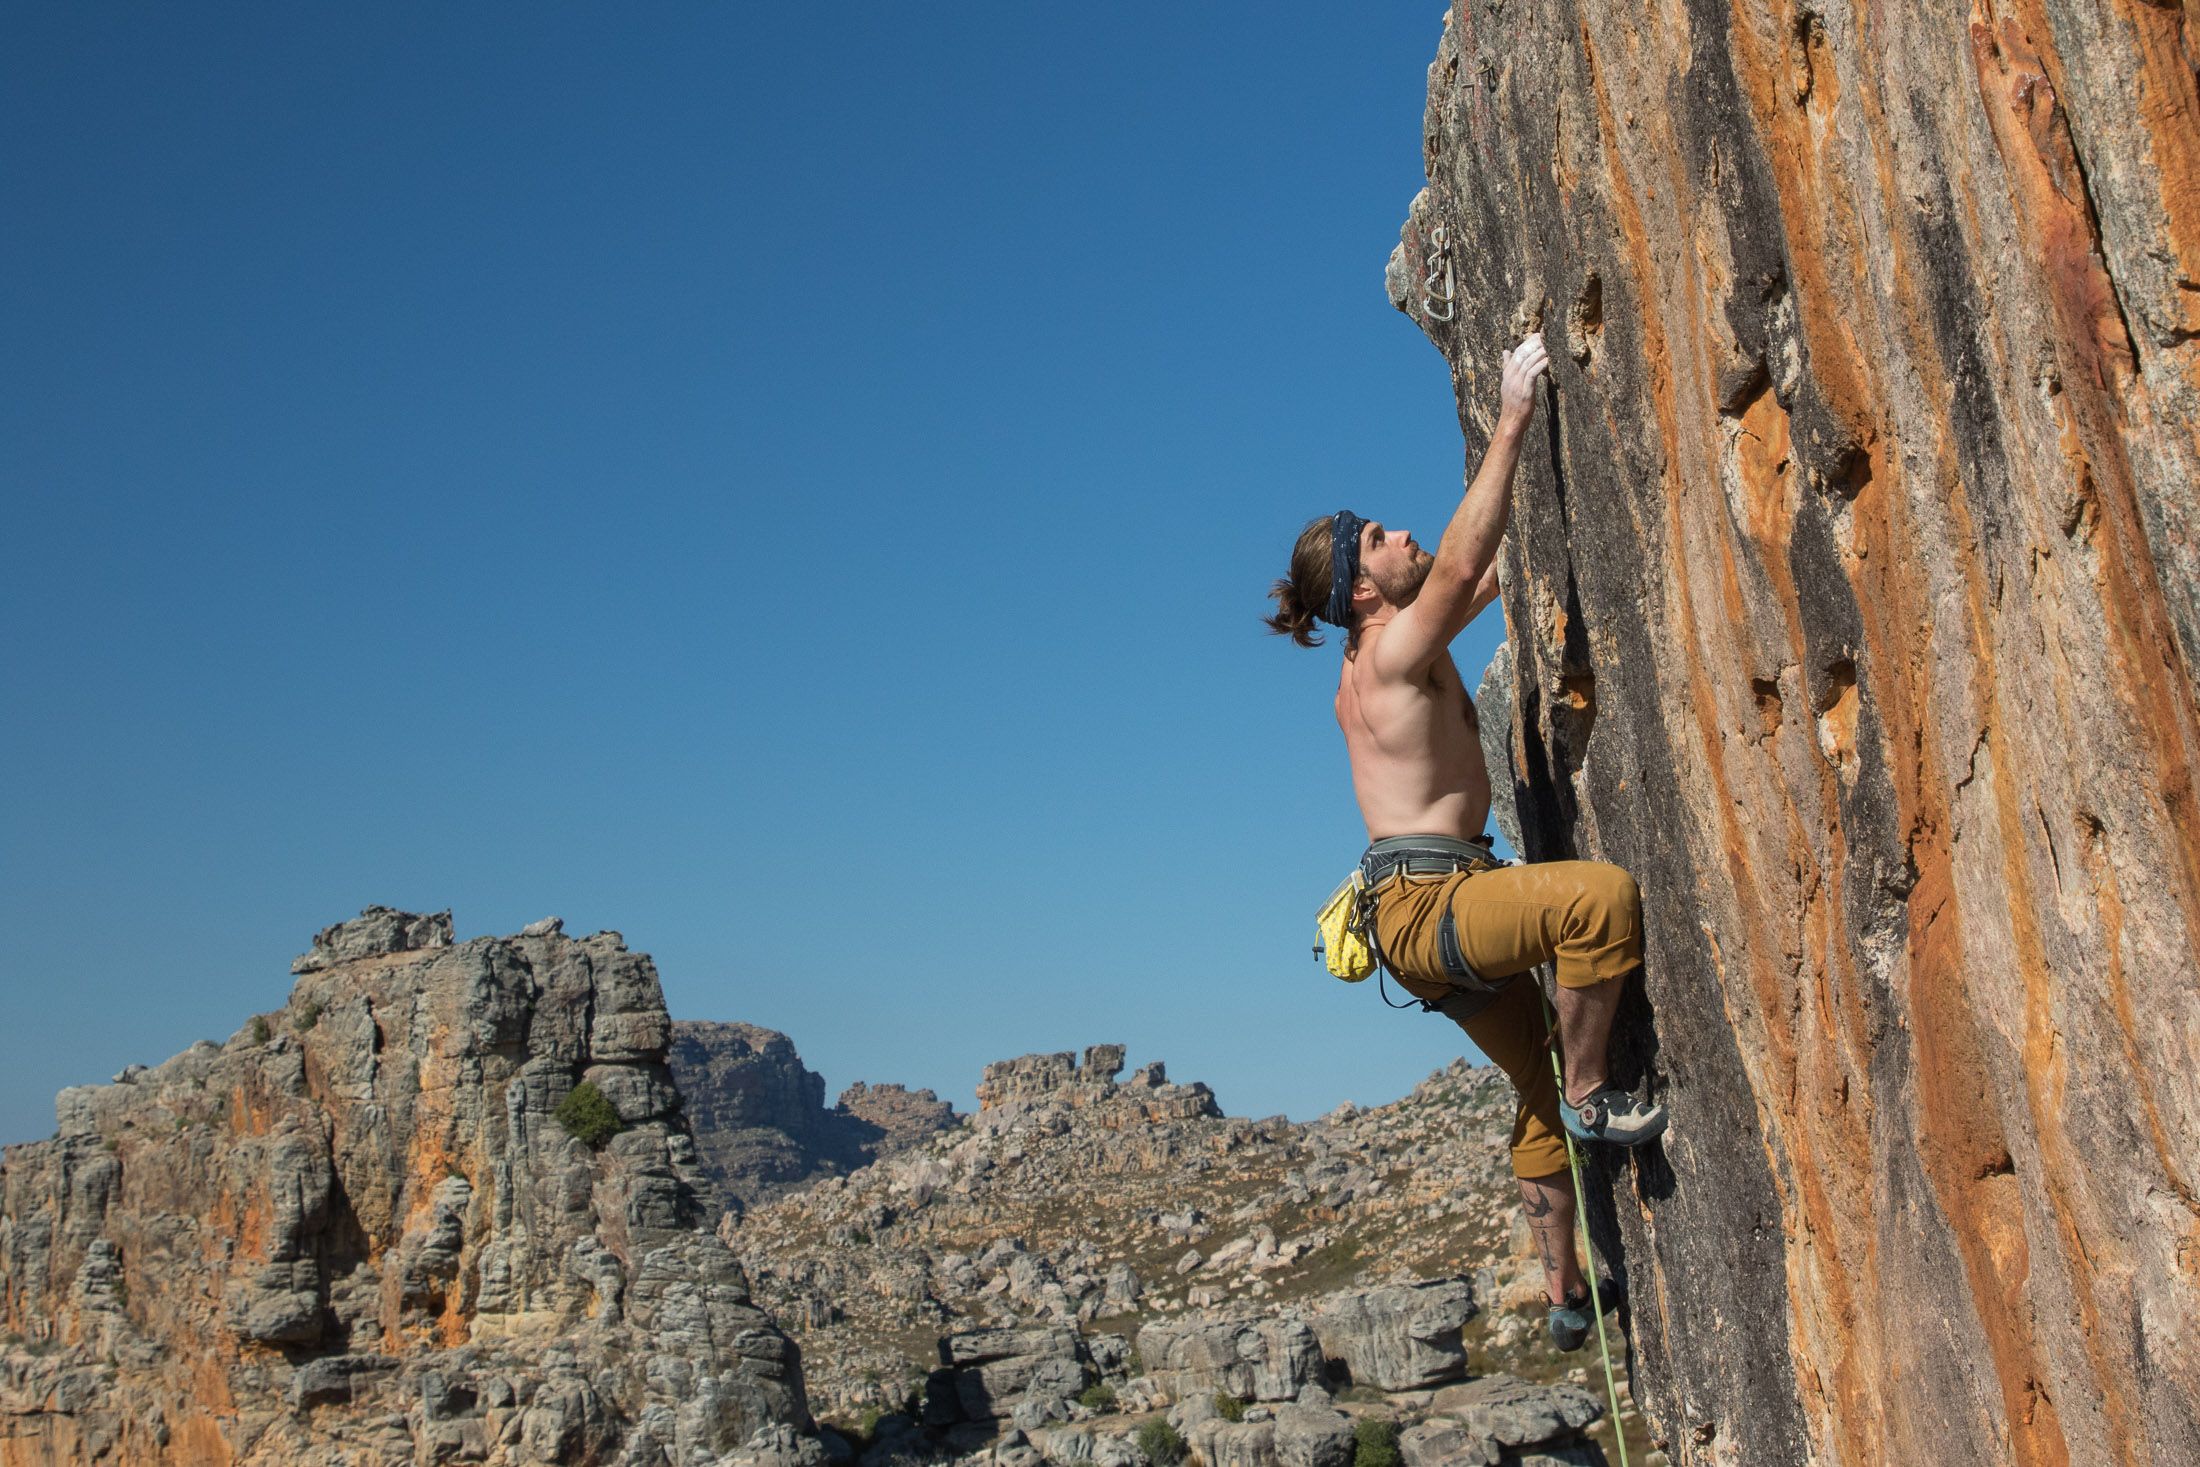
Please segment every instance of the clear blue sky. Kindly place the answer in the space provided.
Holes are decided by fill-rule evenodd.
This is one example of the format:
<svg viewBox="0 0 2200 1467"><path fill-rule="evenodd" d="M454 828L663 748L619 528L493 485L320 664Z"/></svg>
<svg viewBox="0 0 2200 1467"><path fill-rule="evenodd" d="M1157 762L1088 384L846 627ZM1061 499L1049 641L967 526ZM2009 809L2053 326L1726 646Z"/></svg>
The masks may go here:
<svg viewBox="0 0 2200 1467"><path fill-rule="evenodd" d="M1461 489L1462 444L1442 359L1384 299L1381 271L1420 177L1420 122L1440 3L819 6L21 4L0 14L0 482L6 498L0 811L0 1141L50 1134L53 1092L221 1035L281 1001L312 931L372 903L453 912L462 939L556 914L655 954L675 1014L780 1028L828 1079L929 1085L965 1107L986 1060L1110 1040L1213 1086L1234 1115L1390 1100L1461 1050L1455 1029L1330 980L1311 958L1311 914L1363 844L1329 703L1338 658L1266 637L1256 619L1300 523L1345 503L1434 540ZM1472 677L1503 632L1494 609L1454 649Z"/></svg>

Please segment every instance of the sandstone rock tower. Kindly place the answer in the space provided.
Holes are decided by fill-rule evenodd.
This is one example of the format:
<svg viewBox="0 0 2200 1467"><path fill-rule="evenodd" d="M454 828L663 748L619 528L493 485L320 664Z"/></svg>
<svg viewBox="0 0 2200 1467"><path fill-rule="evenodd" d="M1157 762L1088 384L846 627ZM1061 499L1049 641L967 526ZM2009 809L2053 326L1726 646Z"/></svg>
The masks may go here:
<svg viewBox="0 0 2200 1467"><path fill-rule="evenodd" d="M57 1138L6 1150L0 1191L0 1464L25 1467L80 1463L419 1462L692 1464L736 1454L818 1462L796 1349L750 1298L742 1267L709 1229L716 1216L664 1059L670 1030L654 965L609 932L574 941L547 920L514 937L453 943L450 919L374 909L317 937L284 1009L255 1019L225 1044L201 1043L158 1067L131 1066L114 1084L63 1091ZM586 1081L616 1110L589 1140L568 1132L558 1109Z"/></svg>
<svg viewBox="0 0 2200 1467"><path fill-rule="evenodd" d="M1630 1062L1674 1108L1663 1153L1600 1164L1594 1224L1631 1279L1639 1394L1678 1462L2186 1463L2200 1460L2200 820L2192 780L2200 745L2200 119L2189 8L2127 0L1972 0L1966 5L1457 0L1429 75L1426 176L1388 273L1389 292L1449 360L1471 455L1495 415L1499 352L1538 324L1553 345L1553 386L1519 482L1506 560L1512 782L1528 855L1612 858L1637 872L1649 903L1649 960Z"/></svg>

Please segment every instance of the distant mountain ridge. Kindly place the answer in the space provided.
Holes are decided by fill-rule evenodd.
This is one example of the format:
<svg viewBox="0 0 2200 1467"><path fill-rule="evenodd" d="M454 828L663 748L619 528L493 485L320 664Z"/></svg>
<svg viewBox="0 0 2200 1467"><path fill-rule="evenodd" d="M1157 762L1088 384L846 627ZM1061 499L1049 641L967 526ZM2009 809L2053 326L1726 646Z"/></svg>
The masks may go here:
<svg viewBox="0 0 2200 1467"><path fill-rule="evenodd" d="M683 1099L702 1165L728 1206L739 1210L773 1200L828 1176L841 1176L901 1152L958 1123L953 1107L931 1091L858 1082L844 1091L833 1109L824 1107L824 1078L805 1066L786 1035L744 1022L674 1021L668 1061Z"/></svg>

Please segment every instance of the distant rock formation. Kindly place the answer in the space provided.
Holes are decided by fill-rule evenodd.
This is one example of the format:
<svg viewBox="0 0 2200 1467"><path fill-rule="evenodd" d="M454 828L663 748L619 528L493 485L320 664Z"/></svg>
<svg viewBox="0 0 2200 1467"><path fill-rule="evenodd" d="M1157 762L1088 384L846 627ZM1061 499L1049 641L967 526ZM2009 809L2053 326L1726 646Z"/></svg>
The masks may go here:
<svg viewBox="0 0 2200 1467"><path fill-rule="evenodd" d="M655 967L612 932L571 940L550 920L513 937L454 942L450 920L373 908L318 935L283 1009L255 1018L225 1043L201 1042L158 1067L132 1066L114 1084L63 1091L55 1139L7 1148L0 1172L0 1464L260 1463L396 1467L400 1463L691 1463L741 1455L786 1467L818 1466L798 1350L750 1298L744 1269L710 1229L717 1219L664 1057L670 1032ZM558 1117L587 1129L586 1085L595 1087L597 1139L579 1140Z"/></svg>
<svg viewBox="0 0 2200 1467"><path fill-rule="evenodd" d="M1108 1124L1108 1118L1148 1122L1222 1116L1212 1090L1203 1083L1173 1084L1167 1078L1164 1064L1158 1061L1138 1069L1127 1083L1116 1082L1125 1062L1125 1047L1116 1043L1087 1047L1081 1065L1075 1052L1032 1054L987 1065L976 1091L980 1104L979 1125L995 1132L1013 1126L1035 1111L1054 1109L1091 1111L1086 1124Z"/></svg>
<svg viewBox="0 0 2200 1467"><path fill-rule="evenodd" d="M859 1080L842 1091L833 1113L844 1129L860 1136L865 1163L897 1155L958 1124L959 1119L949 1102L941 1101L931 1089L910 1090L899 1084L870 1085Z"/></svg>
<svg viewBox="0 0 2200 1467"><path fill-rule="evenodd" d="M1600 1156L1594 1224L1631 1284L1642 1409L1679 1463L2188 1463L2200 1461L2200 1022L2200 699L2200 107L2193 6L2117 0L1972 0L1968 5L1457 0L1428 73L1423 192L1412 203L1387 287L1445 356L1472 464L1496 421L1500 354L1531 327L1546 333L1554 370L1521 467L1502 567L1510 642L1510 727L1493 770L1530 859L1591 855L1627 865L1646 892L1648 979L1622 1015L1623 1077L1671 1105L1670 1139L1632 1158Z"/></svg>
<svg viewBox="0 0 2200 1467"><path fill-rule="evenodd" d="M828 1176L839 1176L905 1150L957 1122L952 1107L929 1090L909 1091L899 1085L855 1084L844 1091L836 1107L825 1109L823 1077L805 1067L787 1036L750 1024L683 1020L673 1024L669 1060L698 1147L701 1163L727 1206L752 1207Z"/></svg>

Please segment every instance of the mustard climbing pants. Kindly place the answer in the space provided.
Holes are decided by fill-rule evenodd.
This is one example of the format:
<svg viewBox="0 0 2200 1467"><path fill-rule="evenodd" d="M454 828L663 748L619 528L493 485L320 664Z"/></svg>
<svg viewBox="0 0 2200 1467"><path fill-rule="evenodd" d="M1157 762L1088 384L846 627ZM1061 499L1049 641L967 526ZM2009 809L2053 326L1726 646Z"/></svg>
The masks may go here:
<svg viewBox="0 0 2200 1467"><path fill-rule="evenodd" d="M1642 965L1639 889L1626 870L1601 862L1563 861L1511 866L1477 873L1396 877L1379 887L1375 927L1381 950L1414 997L1440 1002L1451 994L1438 949L1438 924L1448 903L1464 956L1477 975L1493 982L1544 962L1555 962L1559 984L1576 989L1623 977ZM1544 1177L1567 1168L1556 1086L1545 1050L1546 1028L1541 997L1530 976L1510 984L1487 1008L1460 1023L1477 1048L1508 1075L1520 1100L1509 1149L1516 1177Z"/></svg>

